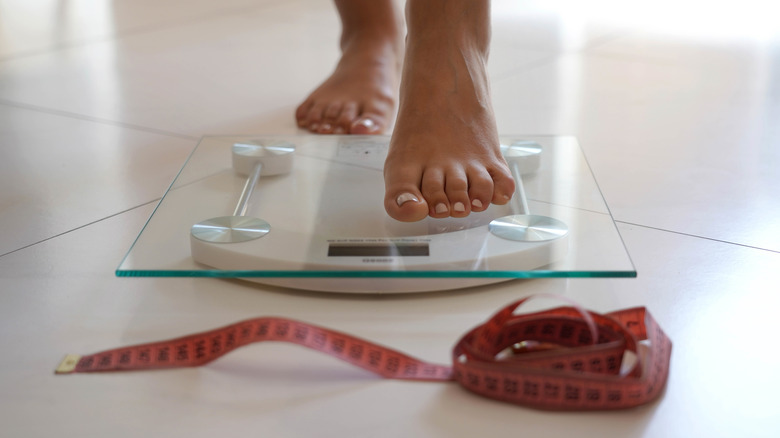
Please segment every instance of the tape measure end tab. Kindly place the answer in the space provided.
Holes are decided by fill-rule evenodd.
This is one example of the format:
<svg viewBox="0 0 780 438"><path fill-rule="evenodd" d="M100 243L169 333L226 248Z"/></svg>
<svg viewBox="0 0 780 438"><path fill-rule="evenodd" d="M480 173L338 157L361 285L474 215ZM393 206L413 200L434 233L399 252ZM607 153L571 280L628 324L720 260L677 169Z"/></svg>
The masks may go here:
<svg viewBox="0 0 780 438"><path fill-rule="evenodd" d="M80 355L71 354L67 354L55 370L55 374L69 374L75 372L76 367L81 357Z"/></svg>

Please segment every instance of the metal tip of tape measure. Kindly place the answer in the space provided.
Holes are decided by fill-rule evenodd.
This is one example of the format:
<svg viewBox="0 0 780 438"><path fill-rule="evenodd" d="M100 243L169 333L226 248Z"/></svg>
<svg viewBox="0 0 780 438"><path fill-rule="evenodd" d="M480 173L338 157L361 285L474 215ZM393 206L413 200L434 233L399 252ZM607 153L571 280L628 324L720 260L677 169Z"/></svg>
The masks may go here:
<svg viewBox="0 0 780 438"><path fill-rule="evenodd" d="M81 357L80 355L68 354L63 359L55 370L55 374L66 374L73 373Z"/></svg>

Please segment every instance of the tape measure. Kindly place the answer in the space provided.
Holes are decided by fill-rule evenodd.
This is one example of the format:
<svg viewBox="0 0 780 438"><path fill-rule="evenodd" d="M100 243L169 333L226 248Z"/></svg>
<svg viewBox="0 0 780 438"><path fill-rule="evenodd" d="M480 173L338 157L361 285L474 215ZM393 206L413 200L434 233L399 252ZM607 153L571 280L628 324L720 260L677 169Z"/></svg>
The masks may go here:
<svg viewBox="0 0 780 438"><path fill-rule="evenodd" d="M287 318L264 317L247 320L213 330L164 341L123 347L88 355L67 355L54 373L61 374L191 367L204 365L240 347L256 342L275 341L295 343L333 356L386 378L423 381L455 381L468 390L486 397L536 408L552 410L600 410L629 408L655 400L666 384L671 353L671 341L643 306L600 315L575 306L561 307L533 313L515 314L517 307L526 302L527 298L504 307L484 323L471 330L458 341L452 352L452 365L443 365L422 361L395 350L343 333Z"/></svg>

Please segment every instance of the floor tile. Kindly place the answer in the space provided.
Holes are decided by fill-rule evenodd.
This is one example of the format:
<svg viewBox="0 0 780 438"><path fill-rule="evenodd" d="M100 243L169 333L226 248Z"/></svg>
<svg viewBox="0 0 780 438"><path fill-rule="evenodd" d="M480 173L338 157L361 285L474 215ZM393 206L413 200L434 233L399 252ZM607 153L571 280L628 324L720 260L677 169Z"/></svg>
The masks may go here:
<svg viewBox="0 0 780 438"><path fill-rule="evenodd" d="M185 0L82 0L72 1L40 0L32 2L25 0L3 0L0 4L0 60L58 50L69 46L82 45L164 27L169 27L221 15L238 14L268 4L268 0L229 0L217 2L206 0L189 1Z"/></svg>
<svg viewBox="0 0 780 438"><path fill-rule="evenodd" d="M294 131L293 110L306 93L329 71L335 61L338 30L335 12L330 4L323 2L301 11L299 5L285 2L272 5L273 13L264 10L238 15L217 17L168 30L162 29L112 41L107 41L3 63L0 67L0 95L7 100L99 118L189 134L283 131ZM290 35L284 45L279 45L276 36L281 32ZM308 56L289 56L289 52L306 52Z"/></svg>
<svg viewBox="0 0 780 438"><path fill-rule="evenodd" d="M196 143L195 139L178 138L50 114L38 111L0 105L0 140L4 156L0 163L0 228L5 230L0 236L0 255L151 201L161 197Z"/></svg>
<svg viewBox="0 0 780 438"><path fill-rule="evenodd" d="M780 131L776 123L780 102L770 94L775 80L766 80L762 86L744 78L764 76L780 78L777 71L764 71L757 68L750 73L719 69L703 77L704 66L646 62L628 59L572 54L553 62L494 83L495 106L500 129L505 132L545 132L569 133L577 136L616 219L679 232L780 251L780 224L770 219L780 212L780 176L774 171L780 163L780 151L774 146L780 142Z"/></svg>

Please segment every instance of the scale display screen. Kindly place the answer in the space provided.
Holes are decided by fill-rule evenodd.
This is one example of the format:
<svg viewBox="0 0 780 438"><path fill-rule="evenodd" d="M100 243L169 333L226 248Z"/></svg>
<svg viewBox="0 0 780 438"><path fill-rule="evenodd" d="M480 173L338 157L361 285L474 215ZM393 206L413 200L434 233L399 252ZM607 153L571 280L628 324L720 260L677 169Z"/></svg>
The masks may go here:
<svg viewBox="0 0 780 438"><path fill-rule="evenodd" d="M328 257L398 257L421 256L430 256L429 244L404 243L392 244L394 243L384 244L337 244L329 244L328 253Z"/></svg>

